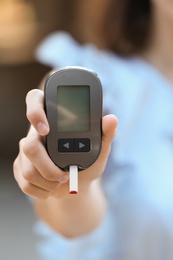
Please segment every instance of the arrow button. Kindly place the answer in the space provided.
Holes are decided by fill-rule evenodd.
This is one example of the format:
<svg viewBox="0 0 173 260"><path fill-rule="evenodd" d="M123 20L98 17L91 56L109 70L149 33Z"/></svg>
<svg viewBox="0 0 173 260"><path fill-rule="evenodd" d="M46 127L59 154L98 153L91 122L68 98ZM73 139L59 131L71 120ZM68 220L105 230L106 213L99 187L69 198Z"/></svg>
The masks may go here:
<svg viewBox="0 0 173 260"><path fill-rule="evenodd" d="M79 149L83 148L84 146L85 148L85 144L84 144L80 142L79 143Z"/></svg>
<svg viewBox="0 0 173 260"><path fill-rule="evenodd" d="M58 142L58 151L63 153L74 152L74 139L70 139L62 138L63 139L59 139Z"/></svg>
<svg viewBox="0 0 173 260"><path fill-rule="evenodd" d="M70 148L70 143L68 142L69 143L63 144L63 148L64 147L68 149Z"/></svg>
<svg viewBox="0 0 173 260"><path fill-rule="evenodd" d="M80 139L75 139L75 152L89 152L90 150L90 139L88 138L78 138Z"/></svg>

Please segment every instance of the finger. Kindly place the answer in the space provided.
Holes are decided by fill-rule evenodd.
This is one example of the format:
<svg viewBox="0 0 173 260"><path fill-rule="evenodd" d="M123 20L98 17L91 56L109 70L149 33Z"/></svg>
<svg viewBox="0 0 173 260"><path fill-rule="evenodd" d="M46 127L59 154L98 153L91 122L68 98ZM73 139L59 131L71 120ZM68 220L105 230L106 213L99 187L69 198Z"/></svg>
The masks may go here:
<svg viewBox="0 0 173 260"><path fill-rule="evenodd" d="M111 145L113 141L116 134L116 129L118 122L117 118L113 115L108 115L104 117L103 116L102 125L102 147L101 152L99 157L99 161L101 162L105 162L106 165L107 159L108 157L111 149Z"/></svg>
<svg viewBox="0 0 173 260"><path fill-rule="evenodd" d="M93 167L92 172L95 171L93 172L97 171L100 172L100 168L102 168L102 172L103 171L107 161L111 148L112 141L113 141L116 134L116 129L118 122L117 118L113 115L106 115L108 116L104 116L102 120L102 145L101 152L96 162L90 167Z"/></svg>
<svg viewBox="0 0 173 260"><path fill-rule="evenodd" d="M53 191L59 187L60 183L56 181L55 182L47 180L42 176L28 159L24 154L22 157L21 164L22 174L24 179L30 183L38 187L48 191Z"/></svg>
<svg viewBox="0 0 173 260"><path fill-rule="evenodd" d="M108 115L102 118L102 145L101 152L97 160L96 161L89 169L85 170L83 174L79 175L79 179L85 179L86 175L87 175L88 180L92 179L93 181L93 173L95 176L95 178L99 176L104 170L111 148L112 141L113 141L116 134L116 129L118 122L117 118L113 115ZM90 174L90 178L89 176Z"/></svg>
<svg viewBox="0 0 173 260"><path fill-rule="evenodd" d="M114 139L116 134L117 128L118 120L115 115L110 114L112 115L107 115L103 117L102 122L102 146L104 146L109 147Z"/></svg>
<svg viewBox="0 0 173 260"><path fill-rule="evenodd" d="M46 199L48 197L49 193L49 192L41 188L37 187L34 185L25 180L22 175L20 161L20 154L16 159L13 165L13 168L14 176L19 186L24 193L37 199Z"/></svg>
<svg viewBox="0 0 173 260"><path fill-rule="evenodd" d="M57 181L62 183L67 182L69 178L69 174L68 173L63 171L54 164L48 155L46 150L43 144L40 140L40 138L38 134L35 129L31 126L31 128L27 137L23 145L23 151L26 156L32 163L37 170L46 180L53 181Z"/></svg>
<svg viewBox="0 0 173 260"><path fill-rule="evenodd" d="M40 135L44 136L48 134L49 130L49 126L44 109L44 92L38 89L34 89L34 90L29 91L26 97L27 112L26 110L27 117L31 124L33 125Z"/></svg>

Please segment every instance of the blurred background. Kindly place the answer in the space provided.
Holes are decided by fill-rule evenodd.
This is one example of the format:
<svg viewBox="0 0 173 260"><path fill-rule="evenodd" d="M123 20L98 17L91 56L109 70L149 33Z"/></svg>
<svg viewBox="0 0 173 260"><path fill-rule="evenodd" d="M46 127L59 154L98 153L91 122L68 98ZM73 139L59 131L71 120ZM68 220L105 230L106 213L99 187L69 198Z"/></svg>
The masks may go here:
<svg viewBox="0 0 173 260"><path fill-rule="evenodd" d="M35 246L36 239L33 235L32 230L32 226L36 218L27 199L22 193L18 187L13 177L12 166L14 160L18 152L18 141L27 134L28 123L25 117L25 98L26 94L30 89L38 87L40 81L50 69L50 68L38 63L34 58L35 49L43 38L50 33L57 30L65 30L75 32L72 20L76 1L60 0L51 0L47 1L35 0L0 0L0 120L0 131L1 135L0 142L0 259L5 260L35 260L40 258L36 255Z"/></svg>
<svg viewBox="0 0 173 260"><path fill-rule="evenodd" d="M38 238L34 236L32 228L36 218L29 202L24 194L20 190L13 176L12 166L15 158L18 152L18 143L20 139L26 135L28 128L28 123L25 116L25 97L28 91L39 86L40 81L51 68L37 62L34 57L35 50L41 41L49 34L58 30L64 30L69 32L81 43L88 41L95 43L99 46L102 39L100 19L106 8L107 0L75 0L71 1L67 0L51 0L47 1L37 0L0 0L0 131L1 135L0 142L0 259L5 260L35 260L39 259L36 253L36 242Z"/></svg>

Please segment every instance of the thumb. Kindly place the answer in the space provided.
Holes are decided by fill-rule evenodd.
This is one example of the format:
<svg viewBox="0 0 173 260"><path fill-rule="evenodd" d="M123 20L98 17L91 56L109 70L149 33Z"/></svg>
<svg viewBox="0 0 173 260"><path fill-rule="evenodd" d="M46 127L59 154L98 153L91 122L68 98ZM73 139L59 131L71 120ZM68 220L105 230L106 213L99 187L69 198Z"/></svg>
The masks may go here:
<svg viewBox="0 0 173 260"><path fill-rule="evenodd" d="M116 128L118 123L118 119L113 115L107 115L103 117L102 122L102 148L101 153L99 157L101 158L98 158L104 161L107 160L111 147L112 141L113 141L116 134Z"/></svg>
<svg viewBox="0 0 173 260"><path fill-rule="evenodd" d="M113 140L116 134L116 129L118 122L118 121L117 117L111 114L112 115L107 115L103 117L102 122L102 132L103 130L102 137L102 141L105 142L111 143Z"/></svg>
<svg viewBox="0 0 173 260"><path fill-rule="evenodd" d="M102 174L102 173L104 170L111 148L112 141L113 141L116 134L116 129L118 122L117 118L113 115L107 115L103 117L102 122L102 146L100 154L98 158L95 163L91 166L92 170L92 178L93 176L93 172L98 173L98 175Z"/></svg>

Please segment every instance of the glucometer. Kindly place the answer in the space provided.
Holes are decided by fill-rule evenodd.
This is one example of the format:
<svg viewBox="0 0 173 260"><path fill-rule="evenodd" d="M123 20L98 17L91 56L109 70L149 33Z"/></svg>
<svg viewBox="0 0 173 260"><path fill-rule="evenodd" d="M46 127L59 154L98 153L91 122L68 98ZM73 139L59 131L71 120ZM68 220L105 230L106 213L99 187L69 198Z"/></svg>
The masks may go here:
<svg viewBox="0 0 173 260"><path fill-rule="evenodd" d="M99 155L101 148L101 140L102 132L101 128L102 112L102 88L101 83L96 73L86 68L80 67L67 67L54 71L46 77L44 93L45 91L45 109L50 128L50 132L46 138L46 146L49 156L56 165L65 171L70 171L75 176L77 176L77 172L86 169L94 163ZM73 186L69 189L73 194ZM72 181L70 185L75 186Z"/></svg>

